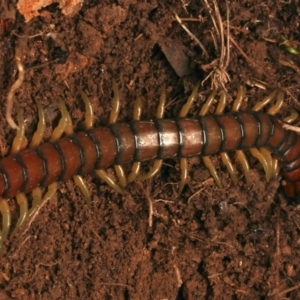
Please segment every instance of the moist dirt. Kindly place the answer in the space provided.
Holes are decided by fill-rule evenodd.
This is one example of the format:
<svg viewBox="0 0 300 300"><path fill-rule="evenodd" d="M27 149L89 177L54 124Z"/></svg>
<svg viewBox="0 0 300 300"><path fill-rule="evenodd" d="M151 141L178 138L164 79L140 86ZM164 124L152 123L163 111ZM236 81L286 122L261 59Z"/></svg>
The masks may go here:
<svg viewBox="0 0 300 300"><path fill-rule="evenodd" d="M34 219L26 223L15 236L5 241L5 249L0 261L0 299L238 299L300 299L300 212L297 204L288 202L282 195L280 177L267 182L262 167L246 151L251 167L251 183L247 186L242 169L232 152L230 156L238 172L238 184L233 184L218 155L211 157L224 186L223 190L218 189L200 158L190 158L188 183L180 196L176 193L180 176L178 160L166 160L159 174L151 180L129 184L122 197L92 174L84 177L92 197L91 210L72 180L61 183L56 194L43 205ZM202 81L212 72L216 72L220 51L215 40L216 32L207 9L199 0L183 1L92 0L85 1L82 8L72 16L65 16L55 4L41 10L39 16L26 23L23 17L16 12L15 22L10 22L2 14L0 49L0 148L2 157L8 155L15 133L7 124L5 117L6 98L11 86L18 77L15 57L18 53L25 68L25 79L14 98L13 116L16 120L16 105L22 109L26 123L26 136L29 141L37 126L38 118L35 100L39 100L45 112L47 125L45 142L60 119L58 100L63 98L78 131L82 126L84 115L84 105L78 93L79 86L87 93L95 112L95 126L107 125L111 106L113 79L118 83L121 97L119 121L130 122L136 97L141 97L143 104L142 119L154 119L162 87L166 87L168 103L164 117L176 117L197 82ZM299 109L300 60L299 55L299 3L295 1L270 1L243 0L229 2L230 57L227 68L228 82L224 84L228 94L227 112L231 107L239 83L246 87L246 98L240 110L248 110L264 96L279 88L287 95L278 117L285 117L292 108ZM211 76L202 85L189 116L196 115L209 93L215 77ZM207 53L187 34L173 15L177 14L202 44ZM225 42L227 29L225 1L220 1L220 14L223 21ZM18 216L18 205L15 199L9 200L14 226ZM146 173L154 162L143 163L142 172ZM110 176L115 176L113 169L109 169ZM126 172L130 171L130 165L125 165Z"/></svg>

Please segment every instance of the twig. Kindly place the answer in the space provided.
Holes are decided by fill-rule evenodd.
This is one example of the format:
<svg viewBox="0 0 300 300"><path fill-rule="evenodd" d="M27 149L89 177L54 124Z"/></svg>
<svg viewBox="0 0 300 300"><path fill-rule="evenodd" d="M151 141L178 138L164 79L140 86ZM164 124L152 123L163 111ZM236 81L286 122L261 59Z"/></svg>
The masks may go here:
<svg viewBox="0 0 300 300"><path fill-rule="evenodd" d="M299 133L300 133L300 127L295 126L288 124L284 123L283 126L284 129L292 131Z"/></svg>
<svg viewBox="0 0 300 300"><path fill-rule="evenodd" d="M17 79L11 87L8 94L7 98L6 115L6 119L9 125L14 129L18 129L18 127L12 118L13 98L17 89L19 89L22 84L24 80L25 74L23 65L19 56L16 55L15 59L18 70L18 77Z"/></svg>
<svg viewBox="0 0 300 300"><path fill-rule="evenodd" d="M135 182L137 183L143 192L147 200L148 200L149 208L148 224L150 228L153 226L153 203L152 198L151 198L148 190L145 190L141 182L139 181Z"/></svg>
<svg viewBox="0 0 300 300"><path fill-rule="evenodd" d="M202 50L205 56L208 57L209 57L208 53L203 45L195 35L191 32L190 31L182 22L178 15L175 12L174 15L175 18L181 26L188 34L199 46Z"/></svg>

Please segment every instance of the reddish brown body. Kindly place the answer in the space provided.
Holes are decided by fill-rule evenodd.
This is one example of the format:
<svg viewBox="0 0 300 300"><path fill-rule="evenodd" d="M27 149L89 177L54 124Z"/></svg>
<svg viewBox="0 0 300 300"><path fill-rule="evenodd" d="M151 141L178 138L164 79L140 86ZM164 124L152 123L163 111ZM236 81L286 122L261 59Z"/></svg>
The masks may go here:
<svg viewBox="0 0 300 300"><path fill-rule="evenodd" d="M288 184L287 192L300 192L300 136L294 132L285 130L281 121L270 115L258 112L243 112L192 118L168 119L157 119L153 121L136 121L129 123L120 123L83 132L78 132L71 136L65 137L54 143L46 143L35 149L30 149L23 151L16 155L7 157L0 161L0 197L10 198L21 192L28 192L39 186L47 186L56 180L63 181L77 174L85 174L97 169L106 168L114 164L121 164L131 161L142 161L157 158L161 159L175 157L208 156L214 154L253 147L266 147L280 159L284 177Z"/></svg>

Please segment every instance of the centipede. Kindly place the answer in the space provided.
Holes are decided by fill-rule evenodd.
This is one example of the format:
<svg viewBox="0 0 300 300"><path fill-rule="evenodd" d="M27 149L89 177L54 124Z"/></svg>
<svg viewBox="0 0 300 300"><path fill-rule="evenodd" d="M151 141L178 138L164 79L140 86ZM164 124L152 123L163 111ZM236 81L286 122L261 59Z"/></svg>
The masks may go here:
<svg viewBox="0 0 300 300"><path fill-rule="evenodd" d="M135 103L131 122L117 123L120 105L120 97L117 84L113 81L113 91L112 108L107 126L94 127L94 119L92 106L86 93L80 87L79 92L84 102L85 108L84 130L75 132L70 115L63 101L59 100L61 117L49 140L43 143L43 137L46 125L44 113L40 103L36 101L39 119L37 128L28 147L23 150L24 138L24 120L21 110L17 109L18 129L9 155L0 160L0 209L2 224L0 235L0 251L2 250L4 241L15 234L25 221L33 215L44 201L51 198L57 191L58 183L73 178L85 198L87 205L91 207L91 196L82 176L93 172L117 192L122 195L126 186L131 182L148 179L156 175L160 170L164 159L170 158L179 159L180 175L178 194L181 194L187 182L188 172L188 158L200 156L219 188L223 188L215 167L210 157L218 154L228 171L233 182L237 182L237 171L228 153L233 152L243 168L246 183L250 183L250 168L244 150L249 151L263 166L267 180L274 176L278 177L280 170L285 181L284 191L290 197L297 197L300 193L300 137L296 132L285 129L284 124L293 122L297 117L296 110L282 121L275 116L284 102L284 93L276 90L261 100L250 111L240 111L242 102L245 97L245 89L240 85L230 111L225 113L227 95L223 90L219 93L215 90L210 94L196 117L187 117L190 109L198 94L199 84L197 84L176 118L163 118L166 104L166 93L164 88L161 94L155 118L151 120L141 120L142 102L138 97ZM16 226L11 234L11 216L8 200L15 197L20 209ZM154 160L153 165L147 173L141 174L141 162ZM105 169L110 167L114 168L118 182L112 179ZM131 171L126 176L122 165L132 162ZM209 110L215 100L218 95L218 103L213 114L209 114ZM264 113L263 108L275 98L275 104ZM26 194L33 193L30 208ZM48 190L43 194L44 187Z"/></svg>

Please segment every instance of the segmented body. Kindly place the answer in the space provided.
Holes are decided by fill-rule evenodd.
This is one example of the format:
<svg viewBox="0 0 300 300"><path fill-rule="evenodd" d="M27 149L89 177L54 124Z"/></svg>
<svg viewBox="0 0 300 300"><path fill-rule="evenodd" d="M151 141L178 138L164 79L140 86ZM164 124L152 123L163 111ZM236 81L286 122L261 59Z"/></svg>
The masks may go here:
<svg viewBox="0 0 300 300"><path fill-rule="evenodd" d="M214 115L206 115L216 95L216 91L212 92L201 109L198 117L187 118L188 111L196 97L199 85L198 83L177 117L173 119L163 119L166 98L164 91L161 96L155 120L151 121L140 121L142 101L138 98L134 108L133 121L126 123L117 123L120 101L118 89L114 82L113 87L114 92L113 107L107 127L93 128L93 109L86 94L81 89L79 91L85 103L85 130L74 133L71 119L63 101L59 100L62 118L50 137L50 142L42 143L46 123L41 105L37 102L39 113L38 127L27 150L20 150L24 139L24 122L22 114L18 109L18 130L9 156L0 160L0 212L2 216L2 229L0 233L0 252L4 241L8 235L11 224L10 210L6 200L15 196L20 207L20 215L12 236L27 218L32 216L46 199L51 199L57 189L57 181L64 181L72 177L82 192L89 207L91 203L90 194L81 176L93 171L117 192L123 194L123 189L129 182L150 178L156 174L161 167L164 158L179 158L181 171L179 187L179 193L181 193L187 181L188 168L187 157L201 156L205 165L209 170L219 188L223 188L215 168L209 156L219 153L222 161L226 166L233 182L237 182L236 171L227 152L234 151L243 168L247 184L250 180L249 164L242 150L246 149L263 164L267 180L279 173L278 160L280 161L286 183L285 190L288 196L294 196L300 192L300 137L297 133L285 129L284 123L274 116L283 103L283 93L275 91L257 103L250 112L238 112L246 92L239 86L237 97L233 103L231 113L223 114L226 103L226 94L221 91L220 100ZM154 160L154 165L147 174L139 175L141 161ZM113 165L120 184L115 183L103 169ZM259 111L277 95L277 102L265 113ZM127 177L121 166L129 162L134 162L130 173ZM29 210L26 194L31 191L33 200ZM294 113L284 121L289 122L296 119L298 114ZM47 193L43 196L42 187L48 187ZM271 152L278 158L273 158Z"/></svg>
<svg viewBox="0 0 300 300"><path fill-rule="evenodd" d="M292 131L288 131L283 128L283 123L273 116L258 112L243 112L194 118L160 119L152 121L137 121L129 123L120 123L76 133L53 143L46 143L37 148L23 151L16 155L7 157L0 161L0 197L10 198L21 192L28 192L39 186L47 186L55 181L64 181L77 174L83 175L91 172L95 169L103 169L115 164L120 165L132 161L142 161L154 159L163 159L175 157L184 158L201 155L208 156L222 152L227 152L242 149L266 147L279 158L287 182L296 184L300 188L300 136Z"/></svg>

